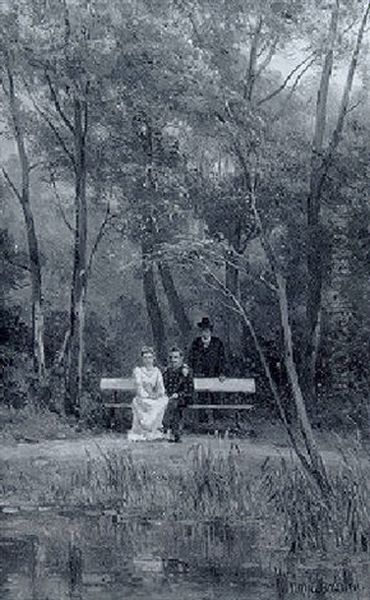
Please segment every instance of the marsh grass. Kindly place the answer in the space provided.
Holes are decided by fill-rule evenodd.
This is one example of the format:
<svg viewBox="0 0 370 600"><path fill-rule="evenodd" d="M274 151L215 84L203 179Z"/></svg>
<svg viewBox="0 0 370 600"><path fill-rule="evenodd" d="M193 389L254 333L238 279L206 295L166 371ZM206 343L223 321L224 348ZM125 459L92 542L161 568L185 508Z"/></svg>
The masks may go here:
<svg viewBox="0 0 370 600"><path fill-rule="evenodd" d="M359 454L355 451L343 453L343 461L330 473L333 495L325 501L314 484L299 467L282 459L278 464L265 469L260 489L266 519L273 511L279 520L283 537L282 543L288 546L291 552L308 551L334 552L341 547L351 553L364 552L369 551L370 531L370 515L369 511L370 489L368 478Z"/></svg>
<svg viewBox="0 0 370 600"><path fill-rule="evenodd" d="M351 553L367 552L369 548L370 521L369 512L370 491L366 469L370 467L357 448L343 453L342 461L331 468L330 477L334 492L329 501L324 502L316 487L293 460L268 458L259 470L249 471L245 458L241 457L237 444L230 444L227 451L219 451L204 444L195 444L178 464L168 461L154 467L149 461L138 460L129 450L107 451L97 445L95 454L86 454L86 459L77 466L54 464L36 468L32 465L17 472L12 468L3 478L3 492L17 493L18 497L35 504L67 508L72 511L89 509L99 511L110 510L121 518L134 517L172 521L219 521L225 523L259 522L262 530L276 532L277 545L295 554L301 551L328 552L344 549Z"/></svg>
<svg viewBox="0 0 370 600"><path fill-rule="evenodd" d="M191 449L180 466L172 466L168 469L151 467L148 463L134 461L131 453L106 452L99 448L98 458L88 454L84 465L72 471L63 482L63 496L66 503L96 506L109 506L121 511L135 512L147 516L179 520L199 518L205 519L239 517L252 513L253 496L251 492L251 483L243 471L236 446L232 446L227 455L215 452L199 443Z"/></svg>

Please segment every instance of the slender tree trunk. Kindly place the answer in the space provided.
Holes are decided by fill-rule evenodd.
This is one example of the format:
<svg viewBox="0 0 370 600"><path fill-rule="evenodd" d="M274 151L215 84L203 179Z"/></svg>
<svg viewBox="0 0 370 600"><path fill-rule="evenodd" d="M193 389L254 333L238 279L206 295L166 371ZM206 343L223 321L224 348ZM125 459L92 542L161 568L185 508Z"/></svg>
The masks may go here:
<svg viewBox="0 0 370 600"><path fill-rule="evenodd" d="M285 364L287 369L293 397L299 421L299 430L304 441L306 452L301 448L294 430L290 423L277 386L253 325L241 301L230 292L220 279L207 269L207 273L219 286L222 291L233 303L252 339L266 376L281 419L285 427L293 448L307 473L319 488L327 500L331 490L329 481L319 452L317 448L310 423L307 415L304 398L299 384L298 375L293 356L292 334L289 320L288 305L285 285L285 281L279 273L275 273L278 286L277 290L285 345ZM271 256L271 250L267 241L263 241L269 256Z"/></svg>
<svg viewBox="0 0 370 600"><path fill-rule="evenodd" d="M166 294L168 302L171 308L176 321L185 342L187 341L191 330L191 324L186 313L185 309L177 290L175 284L171 270L168 264L161 262L158 266L160 275L164 290Z"/></svg>
<svg viewBox="0 0 370 600"><path fill-rule="evenodd" d="M283 334L284 344L284 361L290 385L298 419L298 423L300 432L304 441L308 457L306 462L312 475L324 496L329 497L331 490L330 483L319 451L316 445L310 421L307 413L305 401L299 379L293 352L293 342L292 333L289 316L289 309L286 288L286 281L282 274L279 262L279 258L275 253L273 247L264 232L263 225L256 205L255 188L255 178L251 188L251 195L252 205L257 225L260 233L262 246L265 252L276 281L276 287L273 288L277 292L280 313L280 317Z"/></svg>
<svg viewBox="0 0 370 600"><path fill-rule="evenodd" d="M326 109L329 83L332 69L334 45L337 33L339 5L338 0L333 8L329 36L329 44L323 68L317 103L316 120L311 170L310 187L307 208L308 236L308 251L307 258L308 280L307 315L307 329L306 358L304 374L305 389L309 397L315 398L315 374L320 333L322 282L321 230L320 224L321 192L327 173L336 150L340 142L349 105L353 83L364 34L370 11L370 4L368 3L362 18L357 35L354 49L351 57L337 121L328 146L327 150L323 153L323 143L326 120Z"/></svg>
<svg viewBox="0 0 370 600"><path fill-rule="evenodd" d="M308 281L306 314L307 328L304 368L304 387L308 398L312 402L316 395L315 384L315 377L318 347L320 342L321 308L321 296L323 277L322 266L322 235L320 219L321 205L321 192L324 179L322 171L323 167L323 146L326 127L328 94L333 65L334 48L337 35L339 12L339 4L337 0L333 7L329 30L328 45L322 70L319 88L317 96L315 126L312 149L310 182L310 186L307 204L307 223L308 231L307 264Z"/></svg>
<svg viewBox="0 0 370 600"><path fill-rule="evenodd" d="M263 23L262 17L259 17L257 25L252 38L249 56L247 76L244 88L244 98L249 102L251 102L253 93L256 75L256 71L258 55L258 46Z"/></svg>
<svg viewBox="0 0 370 600"><path fill-rule="evenodd" d="M225 283L226 287L236 298L240 299L240 277L239 268L234 263L234 255L240 251L241 227L239 223L230 236L230 240L233 250L230 252L225 264ZM248 335L244 326L236 316L229 315L226 326L228 351L231 355L239 351L240 345L244 350L246 346L245 339Z"/></svg>
<svg viewBox="0 0 370 600"><path fill-rule="evenodd" d="M348 226L350 217L348 207L344 201L337 205L332 219L334 232L333 239L332 261L329 288L326 298L325 308L328 324L329 346L328 377L330 384L330 389L327 393L331 407L337 414L351 406L351 394L350 352L352 307L348 292L351 284L351 255Z"/></svg>
<svg viewBox="0 0 370 600"><path fill-rule="evenodd" d="M157 294L154 267L151 258L151 248L144 242L142 242L142 255L143 277L143 287L146 306L151 325L153 337L153 340L157 355L160 361L164 363L166 359L166 338L163 319Z"/></svg>
<svg viewBox="0 0 370 600"><path fill-rule="evenodd" d="M45 376L44 327L41 262L34 219L30 199L30 182L29 177L30 167L27 152L25 147L22 120L15 89L10 55L5 52L5 63L8 80L8 88L7 93L12 122L21 168L21 192L16 188L4 170L4 174L13 191L19 200L22 208L26 227L31 285L32 323L32 333L34 368L38 376L39 383L44 384Z"/></svg>
<svg viewBox="0 0 370 600"><path fill-rule="evenodd" d="M240 296L239 279L239 271L237 267L227 262L225 266L225 280L226 286L234 295L238 297Z"/></svg>
<svg viewBox="0 0 370 600"><path fill-rule="evenodd" d="M146 162L145 182L143 194L146 196L146 208L142 216L145 227L141 238L142 254L143 284L144 295L147 311L151 325L154 346L160 362L165 362L167 353L166 346L166 337L164 323L157 293L156 281L153 260L153 252L158 233L155 224L153 208L156 204L157 187L155 176L155 170L153 140L153 127L149 119L146 119L145 126L146 124L145 144L143 148Z"/></svg>
<svg viewBox="0 0 370 600"><path fill-rule="evenodd" d="M287 297L285 280L279 272L275 272L278 289L279 305L284 339L285 357L285 363L298 417L298 421L300 429L312 467L312 471L321 489L325 494L329 492L330 486L325 468L320 454L317 447L310 422L307 414L306 407L295 363L293 352L292 332L289 317L289 310Z"/></svg>
<svg viewBox="0 0 370 600"><path fill-rule="evenodd" d="M86 144L87 102L75 98L74 111L75 168L76 172L75 183L75 230L73 270L71 290L70 323L70 331L68 363L67 390L65 408L67 414L74 414L78 409L79 398L82 390L83 378L85 306L87 274L87 216L86 193Z"/></svg>

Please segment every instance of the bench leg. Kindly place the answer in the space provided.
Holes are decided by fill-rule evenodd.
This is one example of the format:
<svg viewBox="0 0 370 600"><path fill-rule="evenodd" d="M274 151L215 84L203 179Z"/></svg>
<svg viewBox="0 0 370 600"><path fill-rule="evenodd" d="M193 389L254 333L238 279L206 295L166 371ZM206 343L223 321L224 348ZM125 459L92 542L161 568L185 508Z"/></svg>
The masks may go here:
<svg viewBox="0 0 370 600"><path fill-rule="evenodd" d="M207 426L209 427L212 432L214 432L215 426L215 422L214 409L206 409Z"/></svg>

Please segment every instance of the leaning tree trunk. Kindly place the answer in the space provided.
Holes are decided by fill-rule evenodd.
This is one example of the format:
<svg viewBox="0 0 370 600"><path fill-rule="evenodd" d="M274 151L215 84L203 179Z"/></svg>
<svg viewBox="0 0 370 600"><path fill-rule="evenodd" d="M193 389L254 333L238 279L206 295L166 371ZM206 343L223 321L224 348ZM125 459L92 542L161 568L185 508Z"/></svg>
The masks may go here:
<svg viewBox="0 0 370 600"><path fill-rule="evenodd" d="M155 275L151 252L151 247L144 242L142 242L142 257L143 279L143 285L144 295L147 311L150 321L155 349L160 362L164 363L166 359L166 338L163 318L157 294Z"/></svg>
<svg viewBox="0 0 370 600"><path fill-rule="evenodd" d="M185 343L188 339L191 330L191 324L186 313L184 306L176 288L172 273L169 265L164 262L160 262L158 266L159 272L164 290L170 307Z"/></svg>
<svg viewBox="0 0 370 600"><path fill-rule="evenodd" d="M86 192L86 138L87 102L75 98L74 110L75 167L76 171L75 184L75 231L73 271L71 291L70 320L70 331L68 361L67 388L66 392L65 409L67 414L75 414L78 410L79 400L82 389L83 379L84 341L85 307L87 268L87 215Z"/></svg>
<svg viewBox="0 0 370 600"><path fill-rule="evenodd" d="M324 497L328 499L331 489L324 465L316 445L311 426L308 418L303 395L298 378L298 373L294 361L292 335L289 318L285 279L275 270L278 297L284 340L285 351L284 356L285 362L298 419L300 437L290 423L277 386L275 382L269 365L260 343L254 327L242 302L229 291L221 280L207 268L206 275L217 284L224 294L234 305L242 319L246 328L249 332L265 373L270 389L281 419L285 427L293 448L307 473L319 488ZM267 251L268 256L271 257L271 251L269 243L264 241L263 244ZM301 447L298 437L303 438L305 449Z"/></svg>
<svg viewBox="0 0 370 600"><path fill-rule="evenodd" d="M284 356L286 369L294 400L298 419L299 428L303 438L310 461L312 473L324 495L330 493L330 485L324 465L319 451L317 447L310 422L308 417L304 398L300 384L293 353L293 348L292 333L289 318L289 310L287 297L285 280L280 273L276 271L275 273L284 341Z"/></svg>
<svg viewBox="0 0 370 600"><path fill-rule="evenodd" d="M34 366L40 384L44 383L46 371L44 345L44 326L41 264L35 225L30 199L30 182L29 177L30 167L24 139L22 119L19 107L19 102L15 92L14 79L11 63L11 56L5 52L5 65L8 81L8 89L7 94L12 122L21 168L21 192L15 187L5 170L3 172L12 190L20 201L25 221L28 248L31 285L32 309L32 339Z"/></svg>

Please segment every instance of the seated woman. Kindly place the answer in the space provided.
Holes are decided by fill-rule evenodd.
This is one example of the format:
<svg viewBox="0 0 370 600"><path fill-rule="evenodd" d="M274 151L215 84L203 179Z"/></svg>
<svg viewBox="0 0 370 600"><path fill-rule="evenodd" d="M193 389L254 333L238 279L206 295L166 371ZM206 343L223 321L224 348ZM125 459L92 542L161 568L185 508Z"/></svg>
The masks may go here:
<svg viewBox="0 0 370 600"><path fill-rule="evenodd" d="M161 430L164 413L168 403L168 399L166 395L162 375L159 369L153 365L155 358L153 349L149 347L144 347L141 351L143 366L135 368L133 373L136 387L136 395L133 401L132 407L133 411L133 420L132 427L128 434L129 441L150 441L164 438L164 436Z"/></svg>

